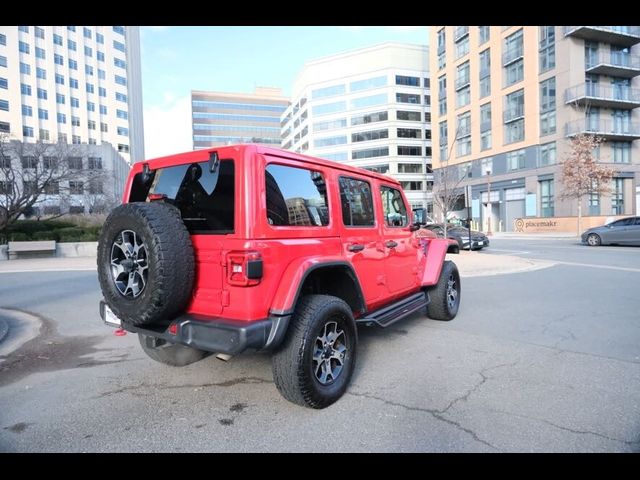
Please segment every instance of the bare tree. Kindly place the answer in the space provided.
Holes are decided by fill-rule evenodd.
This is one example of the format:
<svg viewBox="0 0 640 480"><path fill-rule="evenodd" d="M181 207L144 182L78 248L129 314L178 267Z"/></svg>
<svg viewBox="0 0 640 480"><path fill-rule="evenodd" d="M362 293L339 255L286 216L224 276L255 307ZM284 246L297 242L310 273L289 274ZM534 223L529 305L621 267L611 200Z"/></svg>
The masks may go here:
<svg viewBox="0 0 640 480"><path fill-rule="evenodd" d="M102 170L83 169L80 145L69 145L65 142L49 143L39 140L33 143L26 143L11 139L3 134L0 138L0 232L14 222L22 215L33 211L44 200L46 195L54 195L62 204L69 203L69 195L83 194L85 185L92 181L101 179L105 176Z"/></svg>
<svg viewBox="0 0 640 480"><path fill-rule="evenodd" d="M447 237L447 218L449 213L453 211L455 206L464 195L464 192L460 186L469 173L466 170L460 171L457 165L449 165L449 161L454 147L457 142L460 128L458 123L453 140L449 146L446 159L440 159L441 163L441 168L435 171L433 191L433 203L441 212L443 216L444 232L444 236Z"/></svg>
<svg viewBox="0 0 640 480"><path fill-rule="evenodd" d="M598 164L593 154L594 150L602 143L603 139L590 134L580 133L569 140L571 149L562 163L562 178L563 190L560 195L561 198L570 199L575 199L577 203L578 220L577 227L577 235L581 234L582 205L583 199L586 195L595 194L607 194L610 190L610 182L613 176L614 170L607 166Z"/></svg>

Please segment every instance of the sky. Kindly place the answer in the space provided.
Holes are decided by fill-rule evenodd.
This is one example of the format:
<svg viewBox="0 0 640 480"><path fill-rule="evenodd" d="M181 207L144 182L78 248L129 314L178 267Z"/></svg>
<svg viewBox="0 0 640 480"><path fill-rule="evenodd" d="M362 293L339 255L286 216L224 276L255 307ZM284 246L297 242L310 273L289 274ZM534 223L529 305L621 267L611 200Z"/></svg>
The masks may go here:
<svg viewBox="0 0 640 480"><path fill-rule="evenodd" d="M244 93L252 93L256 86L280 87L285 95L289 95L295 77L307 61L349 50L391 41L421 44L428 44L428 27L408 26L369 27L349 26L336 27L308 26L269 26L181 27L150 26L141 28L141 43L145 146L145 157L150 158L192 150L190 90L205 90Z"/></svg>

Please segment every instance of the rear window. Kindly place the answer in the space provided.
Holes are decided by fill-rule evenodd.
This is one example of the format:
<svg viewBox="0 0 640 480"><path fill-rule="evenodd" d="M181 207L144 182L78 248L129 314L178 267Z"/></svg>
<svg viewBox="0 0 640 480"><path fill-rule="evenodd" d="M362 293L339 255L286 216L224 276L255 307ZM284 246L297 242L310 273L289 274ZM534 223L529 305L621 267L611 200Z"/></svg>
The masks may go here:
<svg viewBox="0 0 640 480"><path fill-rule="evenodd" d="M148 201L149 195L154 194L162 194L166 196L165 201L175 206L180 210L182 218L189 232L193 234L225 234L234 232L235 201L234 190L234 162L230 160L222 160L216 172L211 172L207 161L156 169L145 182L144 174L140 173L135 176L133 183L130 201Z"/></svg>
<svg viewBox="0 0 640 480"><path fill-rule="evenodd" d="M347 177L340 177L339 181L342 210L343 222L345 226L362 227L375 226L375 221L374 212L371 189L369 183L365 181Z"/></svg>
<svg viewBox="0 0 640 480"><path fill-rule="evenodd" d="M323 175L317 171L275 164L269 164L265 171L267 218L269 224L279 226L327 226L329 222L326 182Z"/></svg>

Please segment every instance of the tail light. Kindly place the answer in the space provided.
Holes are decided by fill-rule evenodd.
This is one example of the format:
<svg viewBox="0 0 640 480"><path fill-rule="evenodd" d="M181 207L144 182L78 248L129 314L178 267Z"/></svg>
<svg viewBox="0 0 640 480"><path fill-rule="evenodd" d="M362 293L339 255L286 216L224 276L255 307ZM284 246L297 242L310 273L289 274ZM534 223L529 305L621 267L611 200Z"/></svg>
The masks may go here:
<svg viewBox="0 0 640 480"><path fill-rule="evenodd" d="M253 286L259 284L263 274L263 261L260 253L253 251L245 251L241 252L231 252L227 254L227 279L229 284L239 286Z"/></svg>

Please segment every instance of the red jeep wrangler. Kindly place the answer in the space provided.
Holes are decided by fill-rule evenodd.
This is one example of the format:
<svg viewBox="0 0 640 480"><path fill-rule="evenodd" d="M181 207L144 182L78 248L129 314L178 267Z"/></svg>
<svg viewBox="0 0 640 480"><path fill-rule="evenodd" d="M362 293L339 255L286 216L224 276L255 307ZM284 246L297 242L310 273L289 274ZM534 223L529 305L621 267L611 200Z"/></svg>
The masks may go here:
<svg viewBox="0 0 640 480"><path fill-rule="evenodd" d="M105 322L138 333L143 350L154 360L177 367L192 363L213 352L226 357L248 350L273 349L272 366L276 387L286 399L304 406L323 409L337 400L346 390L356 363L357 323L385 327L425 307L430 318L449 321L457 315L460 299L460 279L455 263L444 260L446 252L458 253L457 245L430 235L411 222L407 201L398 182L386 176L341 164L277 149L243 145L191 152L134 164L128 180L123 201L106 219L98 246L98 273L104 300L100 302L100 315Z"/></svg>

